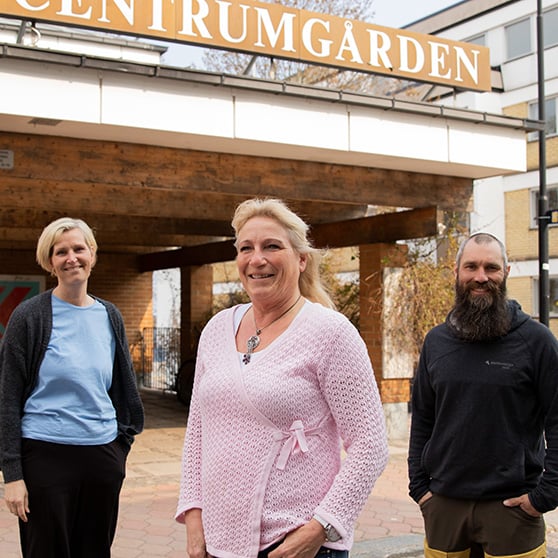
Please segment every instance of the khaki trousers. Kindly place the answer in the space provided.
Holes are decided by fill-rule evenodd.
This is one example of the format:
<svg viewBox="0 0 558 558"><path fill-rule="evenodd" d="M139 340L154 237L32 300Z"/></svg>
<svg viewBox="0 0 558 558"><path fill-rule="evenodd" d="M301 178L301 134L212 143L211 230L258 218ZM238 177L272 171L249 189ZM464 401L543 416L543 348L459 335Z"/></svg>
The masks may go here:
<svg viewBox="0 0 558 558"><path fill-rule="evenodd" d="M425 558L546 558L545 525L543 516L535 518L527 514L519 507L509 508L503 505L502 501L459 500L435 495L421 505L425 528Z"/></svg>

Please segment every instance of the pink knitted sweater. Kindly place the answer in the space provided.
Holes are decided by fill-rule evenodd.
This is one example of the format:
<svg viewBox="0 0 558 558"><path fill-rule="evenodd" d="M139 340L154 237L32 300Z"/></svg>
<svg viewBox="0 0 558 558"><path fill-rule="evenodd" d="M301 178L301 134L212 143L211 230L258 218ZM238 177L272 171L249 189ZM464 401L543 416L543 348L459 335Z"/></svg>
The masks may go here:
<svg viewBox="0 0 558 558"><path fill-rule="evenodd" d="M234 308L225 310L214 316L205 328L200 339L193 396L185 437L181 485L176 520L183 522L185 510L201 508L208 554L220 558L255 558L259 551L310 520L314 512L331 523L343 537L338 543L327 543L331 548L348 549L352 546L354 523L377 479L387 463L387 448L384 415L366 347L357 331L344 316L317 304L306 304L285 332L265 349L265 353L247 365L241 365L235 345ZM340 438L347 453L342 461Z"/></svg>

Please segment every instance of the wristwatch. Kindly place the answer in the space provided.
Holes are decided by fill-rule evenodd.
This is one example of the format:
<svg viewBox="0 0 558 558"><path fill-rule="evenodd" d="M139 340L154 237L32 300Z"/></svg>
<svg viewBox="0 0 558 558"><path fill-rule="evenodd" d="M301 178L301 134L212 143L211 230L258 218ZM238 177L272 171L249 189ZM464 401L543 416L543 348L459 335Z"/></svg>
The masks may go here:
<svg viewBox="0 0 558 558"><path fill-rule="evenodd" d="M324 520L318 515L314 515L313 518L321 524L325 532L326 540L329 542L335 542L340 540L341 536L335 528L331 524Z"/></svg>

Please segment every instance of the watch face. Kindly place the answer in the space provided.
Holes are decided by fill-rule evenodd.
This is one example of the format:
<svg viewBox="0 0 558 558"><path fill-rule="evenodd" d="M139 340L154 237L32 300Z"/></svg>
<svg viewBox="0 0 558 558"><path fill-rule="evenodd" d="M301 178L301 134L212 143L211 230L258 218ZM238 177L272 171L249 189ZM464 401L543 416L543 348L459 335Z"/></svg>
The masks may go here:
<svg viewBox="0 0 558 558"><path fill-rule="evenodd" d="M328 524L326 531L326 536L328 541L331 542L335 542L341 539L341 537L337 531L333 526L329 525Z"/></svg>

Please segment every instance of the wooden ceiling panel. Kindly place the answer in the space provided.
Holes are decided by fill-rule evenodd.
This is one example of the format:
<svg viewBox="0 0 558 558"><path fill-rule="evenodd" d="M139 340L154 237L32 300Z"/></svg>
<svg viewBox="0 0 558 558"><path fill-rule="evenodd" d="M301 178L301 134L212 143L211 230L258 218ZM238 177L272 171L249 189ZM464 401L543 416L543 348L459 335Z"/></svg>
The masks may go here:
<svg viewBox="0 0 558 558"><path fill-rule="evenodd" d="M0 142L8 146L15 153L16 167L11 175L48 179L59 183L111 184L115 186L170 190L193 193L238 195L243 198L267 195L275 195L285 199L398 206L404 206L398 193L399 187L405 187L405 198L427 184L437 189L443 189L448 180L445 176L421 175L406 172L310 162L177 149L134 144L76 140L53 136L29 136L17 134L0 133ZM378 201L378 196L386 199Z"/></svg>
<svg viewBox="0 0 558 558"><path fill-rule="evenodd" d="M48 180L50 184L77 184L113 186L115 196L126 192L120 188L131 187L148 191L163 190L182 194L227 195L243 199L256 196L272 195L291 200L351 204L359 206L374 205L397 207L425 207L435 205L444 208L466 208L469 196L463 196L463 192L473 187L471 179L354 166L216 153L132 144L81 140L51 136L36 136L0 132L0 146L14 151L15 166L8 174L13 177Z"/></svg>
<svg viewBox="0 0 558 558"><path fill-rule="evenodd" d="M0 132L0 148L13 151L14 168L0 168L0 247L33 250L42 227L63 214L81 218L95 229L100 246L105 251L140 253L158 252L177 247L207 246L233 236L230 222L236 206L243 200L257 196L272 196L282 198L313 227L364 218L369 206L418 208L437 207L441 209L464 210L468 207L472 192L472 180L445 176L272 158L244 156L131 144ZM333 235L339 234L340 228L332 227Z"/></svg>
<svg viewBox="0 0 558 558"><path fill-rule="evenodd" d="M164 234L171 235L230 236L232 232L229 219L224 221L196 219L162 219L158 217L146 217L126 215L121 215L113 211L109 214L101 214L86 210L81 210L74 214L68 211L52 211L34 208L11 208L1 207L0 212L0 227L11 228L36 228L40 231L47 224L60 217L69 216L80 218L84 220L93 228L100 232L105 231L113 233L123 231L148 235Z"/></svg>

